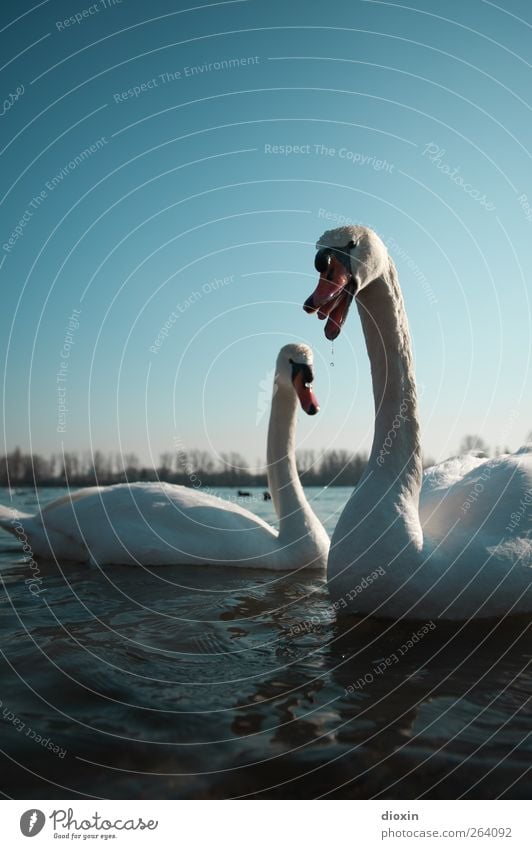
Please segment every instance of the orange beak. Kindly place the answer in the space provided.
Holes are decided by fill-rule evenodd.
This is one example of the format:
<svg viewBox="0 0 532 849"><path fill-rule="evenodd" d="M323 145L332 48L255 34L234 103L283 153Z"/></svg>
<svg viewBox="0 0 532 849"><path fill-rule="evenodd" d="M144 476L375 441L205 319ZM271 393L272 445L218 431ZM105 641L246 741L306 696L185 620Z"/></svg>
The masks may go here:
<svg viewBox="0 0 532 849"><path fill-rule="evenodd" d="M297 371L292 380L294 387L302 408L308 415L315 415L320 409L316 396L314 394L311 383L305 382L305 377L303 371Z"/></svg>

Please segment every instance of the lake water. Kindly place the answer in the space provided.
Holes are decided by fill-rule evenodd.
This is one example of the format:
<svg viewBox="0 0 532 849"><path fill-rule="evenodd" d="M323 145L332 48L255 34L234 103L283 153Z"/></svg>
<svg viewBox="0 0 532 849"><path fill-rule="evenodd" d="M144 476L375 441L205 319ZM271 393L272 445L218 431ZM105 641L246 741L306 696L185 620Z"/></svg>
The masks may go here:
<svg viewBox="0 0 532 849"><path fill-rule="evenodd" d="M41 565L43 593L33 597L24 581L32 576L14 539L0 531L0 681L0 740L3 793L16 798L315 798L529 798L532 790L532 637L528 617L470 625L442 623L411 640L424 623L395 623L366 619L335 620L322 574L290 576L239 569L165 567L157 571L113 566L101 570L67 563ZM348 495L347 488L307 491L317 513L331 533ZM273 522L273 509L258 490L241 503ZM16 504L29 512L36 501L33 491L18 490ZM38 496L44 504L65 490L42 490ZM2 491L0 503L9 504L8 494ZM220 490L233 499L236 491Z"/></svg>

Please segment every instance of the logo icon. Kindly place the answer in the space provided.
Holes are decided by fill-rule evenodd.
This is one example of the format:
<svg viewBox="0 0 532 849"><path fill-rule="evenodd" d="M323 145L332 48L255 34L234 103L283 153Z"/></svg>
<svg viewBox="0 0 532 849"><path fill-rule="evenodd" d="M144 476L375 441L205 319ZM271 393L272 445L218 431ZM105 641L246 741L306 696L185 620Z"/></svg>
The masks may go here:
<svg viewBox="0 0 532 849"><path fill-rule="evenodd" d="M275 370L271 369L259 383L257 399L256 422L256 426L258 426L268 409L273 397L277 390L277 385L273 383L273 381L275 374Z"/></svg>
<svg viewBox="0 0 532 849"><path fill-rule="evenodd" d="M33 837L40 833L45 824L46 818L44 813L37 809L31 809L22 814L20 821L20 828L23 835L27 837Z"/></svg>

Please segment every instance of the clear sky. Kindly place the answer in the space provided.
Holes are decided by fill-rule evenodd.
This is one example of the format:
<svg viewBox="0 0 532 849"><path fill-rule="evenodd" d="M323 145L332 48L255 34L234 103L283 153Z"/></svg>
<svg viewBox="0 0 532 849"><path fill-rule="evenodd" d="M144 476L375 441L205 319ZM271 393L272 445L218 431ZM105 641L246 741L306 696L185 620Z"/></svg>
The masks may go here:
<svg viewBox="0 0 532 849"><path fill-rule="evenodd" d="M532 427L530 354L532 233L531 126L532 9L526 0L390 3L359 0L279 2L173 3L169 0L19 1L9 0L1 9L1 251L4 448L17 445L47 454L67 449L135 452L146 462L178 444L218 452L238 450L252 461L265 455L267 392L277 351L286 342L303 340L314 348L320 416L299 419L300 447L369 449L373 422L369 370L356 311L332 350L318 321L304 314L301 305L315 285L314 242L342 216L373 227L388 243L399 270L414 341L426 454L442 459L455 452L464 433L480 433L489 444L517 447Z"/></svg>

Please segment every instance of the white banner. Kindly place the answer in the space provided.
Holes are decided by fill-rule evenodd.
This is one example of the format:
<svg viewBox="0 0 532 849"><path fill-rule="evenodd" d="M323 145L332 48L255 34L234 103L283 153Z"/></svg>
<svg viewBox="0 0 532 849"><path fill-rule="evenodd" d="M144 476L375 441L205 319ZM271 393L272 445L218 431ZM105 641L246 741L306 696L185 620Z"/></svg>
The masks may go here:
<svg viewBox="0 0 532 849"><path fill-rule="evenodd" d="M60 801L4 801L0 808L2 845L9 848L32 845L36 847L57 846L68 840L70 844L122 846L187 847L194 849L285 849L289 847L330 847L333 841L341 847L376 847L397 846L423 848L476 846L503 847L514 849L530 849L531 843L527 801L360 801L356 800L326 801L178 801L174 800ZM27 843L35 837L35 844Z"/></svg>

